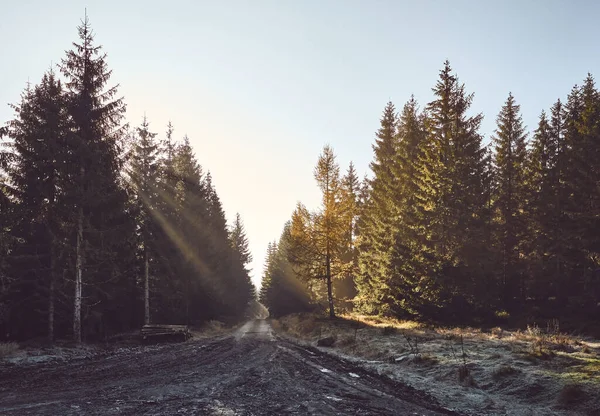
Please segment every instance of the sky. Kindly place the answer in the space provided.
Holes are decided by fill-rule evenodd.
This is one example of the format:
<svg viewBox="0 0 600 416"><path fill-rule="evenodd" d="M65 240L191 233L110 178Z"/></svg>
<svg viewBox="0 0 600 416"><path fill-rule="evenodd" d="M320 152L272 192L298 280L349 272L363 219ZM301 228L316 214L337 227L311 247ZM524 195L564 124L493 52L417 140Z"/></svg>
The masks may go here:
<svg viewBox="0 0 600 416"><path fill-rule="evenodd" d="M146 113L152 130L163 137L168 121L172 121L177 139L187 133L203 170L210 172L230 222L239 211L245 224L252 254L253 281L259 286L268 242L277 239L299 200L316 209L320 197L311 172L325 143L333 147L343 171L352 160L361 176L369 172L375 134L384 105L391 100L399 110L413 93L422 106L433 98L431 91L446 58L474 98L472 112L485 114L481 132L488 141L495 128L495 117L510 91L516 97L529 130L534 130L539 114L559 98L564 99L574 85L582 82L588 72L600 75L599 28L600 2L572 0L484 1L325 0L95 1L0 0L0 124L14 116L7 103L16 103L27 82L38 83L46 69L60 61L77 37L76 28L86 9L98 44L102 45L112 72L111 84L119 84L119 93L126 99L128 123L138 125Z"/></svg>

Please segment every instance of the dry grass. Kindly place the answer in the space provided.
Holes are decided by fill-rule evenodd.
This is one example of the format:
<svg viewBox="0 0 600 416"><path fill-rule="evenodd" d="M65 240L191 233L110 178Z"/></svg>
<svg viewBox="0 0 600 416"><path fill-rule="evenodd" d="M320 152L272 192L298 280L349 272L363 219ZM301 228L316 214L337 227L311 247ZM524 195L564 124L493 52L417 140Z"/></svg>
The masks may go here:
<svg viewBox="0 0 600 416"><path fill-rule="evenodd" d="M341 317L345 319L356 321L365 325L372 327L394 328L398 330L411 330L424 328L424 325L415 321L405 321L392 318L374 316L358 315L351 314L349 315L342 315Z"/></svg>
<svg viewBox="0 0 600 416"><path fill-rule="evenodd" d="M208 332L217 332L222 331L225 325L223 322L215 320L210 320L204 325L203 329Z"/></svg>
<svg viewBox="0 0 600 416"><path fill-rule="evenodd" d="M479 328L433 327L415 322L359 315L345 315L333 321L321 315L297 314L271 321L274 330L314 344L320 339L330 337L335 339L333 351L359 358L376 366L378 372L407 380L424 380L420 388L431 392L470 388L472 396L495 394L493 399L511 406L529 406L531 397L545 397L545 402L541 404L549 409L558 404L566 405L576 400L586 400L580 409L600 407L600 395L588 393L600 389L600 344L592 340L584 342L571 335L560 333L557 322L543 330L534 325L525 330L514 331L498 327L486 331Z"/></svg>
<svg viewBox="0 0 600 416"><path fill-rule="evenodd" d="M0 358L3 358L8 357L15 353L19 348L18 344L14 342L7 342L5 343L0 343Z"/></svg>
<svg viewBox="0 0 600 416"><path fill-rule="evenodd" d="M496 327L491 330L491 336L496 337L494 338L500 339L502 338L504 334L504 330L503 329L499 327Z"/></svg>
<svg viewBox="0 0 600 416"><path fill-rule="evenodd" d="M322 332L322 326L317 321L317 316L310 314L295 314L282 318L280 322L283 330L287 332L291 335L303 339L310 339L316 336L320 336Z"/></svg>
<svg viewBox="0 0 600 416"><path fill-rule="evenodd" d="M230 332L239 325L228 325L220 321L216 320L210 320L210 321L203 323L200 327L196 327L191 330L193 337L194 338L198 339L217 336L225 334Z"/></svg>

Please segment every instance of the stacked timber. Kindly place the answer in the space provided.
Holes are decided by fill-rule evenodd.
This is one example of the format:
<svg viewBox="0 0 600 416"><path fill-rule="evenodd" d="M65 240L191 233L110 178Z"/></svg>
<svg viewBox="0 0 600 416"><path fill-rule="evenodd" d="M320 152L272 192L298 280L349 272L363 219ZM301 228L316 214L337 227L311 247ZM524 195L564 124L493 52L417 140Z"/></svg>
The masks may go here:
<svg viewBox="0 0 600 416"><path fill-rule="evenodd" d="M143 342L147 343L151 342L172 341L185 341L191 337L191 334L187 325L160 325L154 324L152 325L144 325L141 330L141 337Z"/></svg>

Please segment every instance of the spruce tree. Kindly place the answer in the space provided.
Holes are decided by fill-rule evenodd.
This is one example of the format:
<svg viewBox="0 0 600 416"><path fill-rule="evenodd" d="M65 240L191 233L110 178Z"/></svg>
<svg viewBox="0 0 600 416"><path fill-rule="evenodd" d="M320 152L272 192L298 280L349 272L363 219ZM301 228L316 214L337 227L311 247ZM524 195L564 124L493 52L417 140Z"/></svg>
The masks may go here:
<svg viewBox="0 0 600 416"><path fill-rule="evenodd" d="M523 286L521 280L522 273L520 259L523 249L522 244L526 227L525 219L523 215L526 199L526 135L520 112L520 107L510 93L497 118L497 128L492 140L495 146L494 160L496 188L494 203L495 216L498 224L498 244L502 259L501 284L505 303L509 301L511 297L519 293L523 294Z"/></svg>
<svg viewBox="0 0 600 416"><path fill-rule="evenodd" d="M244 225L241 218L240 214L236 213L235 219L230 231L229 236L230 245L234 252L241 262L248 273L251 271L247 267L252 261L252 256L249 250L249 244Z"/></svg>
<svg viewBox="0 0 600 416"><path fill-rule="evenodd" d="M417 101L412 97L404 106L398 120L397 147L396 162L393 166L393 174L397 183L394 198L397 215L392 229L393 237L393 243L390 258L391 271L390 276L390 286L394 295L390 310L395 314L416 314L421 302L418 290L418 261L420 249L423 242L419 236L417 216L418 172L420 165L426 133L423 116L419 112Z"/></svg>
<svg viewBox="0 0 600 416"><path fill-rule="evenodd" d="M261 286L259 294L259 301L263 304L268 306L271 301L270 296L270 292L273 284L271 276L272 276L272 270L274 262L275 249L274 244L276 243L268 242L263 269L263 273L261 282Z"/></svg>
<svg viewBox="0 0 600 416"><path fill-rule="evenodd" d="M207 192L203 179L202 169L195 157L188 137L186 135L176 150L174 160L174 170L177 181L175 185L176 214L172 224L174 239L177 245L176 260L172 262L178 265L178 277L181 282L181 289L184 300L184 306L183 315L187 324L211 308L207 303L205 310L196 310L193 303L193 299L202 295L202 281L208 281L210 273L210 266L203 261L203 257L208 251L208 219Z"/></svg>
<svg viewBox="0 0 600 416"><path fill-rule="evenodd" d="M352 309L351 301L356 295L356 290L354 282L358 269L358 252L356 247L357 227L359 201L360 183L353 163L350 162L347 172L341 179L341 194L340 199L342 214L344 218L341 226L343 235L342 248L340 254L341 269L342 269L340 276L333 283L338 309L343 309L348 310Z"/></svg>
<svg viewBox="0 0 600 416"><path fill-rule="evenodd" d="M482 139L479 131L482 115L469 116L468 112L474 96L465 92L465 87L452 72L450 65L447 60L440 72L440 78L433 90L436 98L427 105L427 137L419 173L419 189L417 194L419 209L418 227L425 243L422 248L421 276L420 291L431 307L433 314L448 302L472 302L473 288L479 278L476 268L481 265L482 245L484 238L486 211L485 189L483 180L486 167L485 149L481 144ZM456 309L465 312L464 305L456 304Z"/></svg>
<svg viewBox="0 0 600 416"><path fill-rule="evenodd" d="M554 164L556 149L556 144L552 137L552 129L547 114L542 111L532 140L527 162L527 184L528 196L525 214L527 218L527 236L526 240L529 275L528 293L535 298L548 298L552 292L554 269L550 267L553 246L554 228L554 215L556 199L555 195L556 189L554 179Z"/></svg>
<svg viewBox="0 0 600 416"><path fill-rule="evenodd" d="M117 87L107 87L111 74L101 47L94 44L94 37L87 16L78 28L79 43L73 43L73 49L68 51L59 66L66 80L67 107L74 126L68 148L71 155L70 165L72 169L71 174L74 186L68 193L74 211L75 257L75 271L73 335L76 342L81 342L83 286L111 283L119 276L118 265L119 249L124 250L122 232L128 232L125 210L126 195L120 187L119 178L120 170L119 145L123 132L121 124L125 110L123 100L117 97ZM96 294L95 302L108 301L105 290Z"/></svg>
<svg viewBox="0 0 600 416"><path fill-rule="evenodd" d="M137 140L135 144L131 170L131 179L135 192L137 202L139 238L142 249L141 255L143 264L144 308L144 321L146 325L150 324L150 265L153 254L153 242L157 236L155 221L155 214L159 197L156 193L156 185L158 170L157 152L158 147L154 140L156 133L149 132L149 124L145 116L140 127L137 128Z"/></svg>
<svg viewBox="0 0 600 416"><path fill-rule="evenodd" d="M261 287L261 293L260 300L269 310L270 316L277 317L287 314L299 312L303 312L311 310L310 300L306 286L299 275L295 273L293 266L288 259L290 255L289 251L292 247L291 222L287 222L278 242L269 243Z"/></svg>
<svg viewBox="0 0 600 416"><path fill-rule="evenodd" d="M369 313L389 313L389 304L393 301L393 295L388 284L390 269L390 251L393 244L392 228L397 214L394 210L394 202L393 198L396 193L396 184L394 174L394 166L396 162L397 144L397 120L396 109L392 103L388 102L383 112L373 148L374 152L374 159L370 166L373 173L373 178L369 183L370 190L368 200L362 208L360 223L359 272L356 279L358 294L356 298L356 303L360 310Z"/></svg>
<svg viewBox="0 0 600 416"><path fill-rule="evenodd" d="M550 285L553 290L553 296L557 297L562 296L562 291L564 287L565 259L564 249L567 243L565 233L567 216L565 210L567 192L565 177L568 161L568 150L565 141L567 123L565 119L565 106L558 100L551 108L550 119L550 140L552 141L554 150L552 164L552 195L554 199L553 203L551 240L550 252L553 269L550 274ZM574 87L571 94L572 121L567 122L573 126L578 116L578 108L577 87ZM571 134L577 134L575 129L571 127Z"/></svg>
<svg viewBox="0 0 600 416"><path fill-rule="evenodd" d="M11 144L13 159L9 169L10 188L17 203L15 208L19 213L12 230L14 236L23 242L13 255L14 274L19 276L20 285L32 294L37 294L39 300L47 303L47 336L50 341L54 341L54 327L55 305L58 280L57 271L60 267L60 258L65 243L61 225L65 218L65 210L62 205L61 196L68 185L66 142L70 128L62 86L51 69L44 75L40 84L25 91L21 104L13 107L17 116L10 124L11 135L13 140ZM36 318L23 311L22 316L33 329ZM24 300L20 304L30 310L42 309L41 305L30 304Z"/></svg>
<svg viewBox="0 0 600 416"><path fill-rule="evenodd" d="M579 257L575 270L578 282L577 293L584 293L584 297L592 304L594 299L591 293L600 289L600 285L595 280L595 272L600 266L600 238L595 230L599 230L600 222L600 161L600 95L595 85L595 81L591 74L588 74L581 89L582 110L578 127L580 143L573 145L570 180L573 198L572 203L572 232L581 238L574 240L579 243L577 249Z"/></svg>

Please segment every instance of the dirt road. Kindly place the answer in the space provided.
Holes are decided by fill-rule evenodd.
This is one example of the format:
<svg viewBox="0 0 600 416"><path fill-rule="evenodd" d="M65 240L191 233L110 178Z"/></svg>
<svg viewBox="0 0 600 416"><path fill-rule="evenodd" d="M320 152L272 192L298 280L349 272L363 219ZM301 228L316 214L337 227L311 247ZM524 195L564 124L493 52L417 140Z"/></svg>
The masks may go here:
<svg viewBox="0 0 600 416"><path fill-rule="evenodd" d="M0 364L0 414L23 415L302 415L437 415L450 413L438 408L425 396L407 387L368 373L350 364L308 347L299 346L274 336L266 320L252 320L230 336L172 344L115 349L94 357L33 364Z"/></svg>

